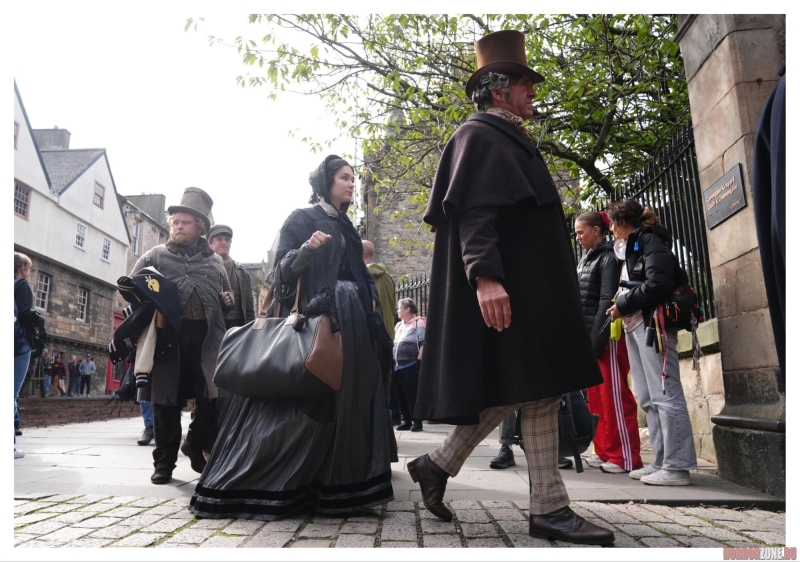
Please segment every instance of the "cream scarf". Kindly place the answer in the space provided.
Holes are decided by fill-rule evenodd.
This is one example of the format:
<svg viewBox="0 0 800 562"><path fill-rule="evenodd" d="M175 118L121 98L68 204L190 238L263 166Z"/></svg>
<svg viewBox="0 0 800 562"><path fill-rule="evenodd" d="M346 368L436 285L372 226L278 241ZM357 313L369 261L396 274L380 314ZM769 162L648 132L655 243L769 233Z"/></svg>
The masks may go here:
<svg viewBox="0 0 800 562"><path fill-rule="evenodd" d="M522 118L514 114L510 111L502 108L491 107L486 110L487 115L488 114L496 116L508 122L516 127L526 138L530 138L530 133L525 126Z"/></svg>

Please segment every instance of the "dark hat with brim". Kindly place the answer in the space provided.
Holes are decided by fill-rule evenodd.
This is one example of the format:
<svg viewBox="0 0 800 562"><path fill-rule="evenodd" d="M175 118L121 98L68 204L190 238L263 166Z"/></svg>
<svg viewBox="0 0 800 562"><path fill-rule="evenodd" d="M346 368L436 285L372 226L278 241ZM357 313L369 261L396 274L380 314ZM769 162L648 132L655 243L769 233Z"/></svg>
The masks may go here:
<svg viewBox="0 0 800 562"><path fill-rule="evenodd" d="M204 221L206 233L211 229L209 214L213 205L213 201L209 195L202 189L194 187L187 187L184 191L180 204L168 207L168 213L172 215L178 212L183 212L190 213Z"/></svg>
<svg viewBox="0 0 800 562"><path fill-rule="evenodd" d="M226 234L231 237L233 236L232 230L229 226L220 224L216 224L207 232L207 240L210 242L214 236L224 234Z"/></svg>
<svg viewBox="0 0 800 562"><path fill-rule="evenodd" d="M466 90L467 98L471 97L481 78L489 72L515 74L529 77L533 85L544 81L544 77L529 67L526 56L524 34L515 30L503 30L488 34L480 39L475 44L475 49L478 69L467 81Z"/></svg>

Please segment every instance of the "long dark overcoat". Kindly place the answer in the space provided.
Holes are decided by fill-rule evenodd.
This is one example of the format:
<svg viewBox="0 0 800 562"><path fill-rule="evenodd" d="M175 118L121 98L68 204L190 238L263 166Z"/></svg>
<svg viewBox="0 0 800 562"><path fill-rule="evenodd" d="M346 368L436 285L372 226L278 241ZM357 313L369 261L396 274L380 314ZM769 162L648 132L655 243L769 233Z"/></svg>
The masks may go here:
<svg viewBox="0 0 800 562"><path fill-rule="evenodd" d="M202 373L196 373L205 383L204 393L206 398L217 399L218 391L213 381L220 345L226 330L224 320L229 308L224 308L220 301L220 292L227 292L232 296L231 288L221 258L209 248L205 239L201 239L204 246L202 250L191 257L177 250L172 243L155 246L137 261L132 270L131 275L148 266L153 266L166 278L171 280L178 286L180 310L187 302L195 289L203 304L208 330L201 348ZM168 406L180 406L183 399L195 396L181 396L180 371L180 357L177 347L174 352L155 358L153 368L150 374L150 401L156 404ZM140 395L140 400L146 400L146 396Z"/></svg>
<svg viewBox="0 0 800 562"><path fill-rule="evenodd" d="M480 411L488 407L534 401L599 384L602 380L582 311L575 262L560 198L538 149L510 124L494 116L481 113L474 115L454 133L442 154L424 220L436 229L425 348L420 375L415 417L457 424L477 424ZM500 332L486 327L482 318L475 289L477 276L499 277L509 295L512 315L511 327Z"/></svg>

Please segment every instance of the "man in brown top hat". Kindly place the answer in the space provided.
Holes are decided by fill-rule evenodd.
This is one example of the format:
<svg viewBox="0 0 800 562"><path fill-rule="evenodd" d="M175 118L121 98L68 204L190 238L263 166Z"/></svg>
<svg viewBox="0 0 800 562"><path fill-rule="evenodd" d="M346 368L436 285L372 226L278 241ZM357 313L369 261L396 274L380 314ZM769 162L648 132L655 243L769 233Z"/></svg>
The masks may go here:
<svg viewBox="0 0 800 562"><path fill-rule="evenodd" d="M233 295L236 306L230 310L226 318L226 329L241 326L255 319L254 308L254 300L250 275L243 266L233 260L229 255L233 234L231 227L217 223L209 231L207 237L209 245L216 254L221 257L233 291Z"/></svg>
<svg viewBox="0 0 800 562"><path fill-rule="evenodd" d="M569 508L569 498L557 465L559 444L558 415L561 395L602 382L583 314L570 238L559 195L543 159L523 123L533 116L534 85L545 79L527 65L523 33L507 30L488 34L475 44L479 69L468 79L466 91L479 110L453 134L442 153L424 219L435 231L425 355L419 380L415 417L458 425L439 448L407 464L410 474L420 485L425 508L448 522L453 517L443 500L447 478L455 477L474 448L507 416L521 407L523 440L531 485L529 535L584 544L609 544L615 539L612 532L582 519Z"/></svg>
<svg viewBox="0 0 800 562"><path fill-rule="evenodd" d="M211 438L216 419L217 388L212 381L220 344L225 332L225 315L234 305L231 288L220 257L216 255L202 236L210 229L209 213L213 204L209 195L199 188L191 187L185 189L180 205L169 207L170 237L166 244L156 246L143 255L134 266L131 275L145 267L153 266L166 278L176 283L179 290L181 318L177 349L154 358L153 367L148 377L149 385L141 391L138 399L153 402L156 447L153 453L155 471L151 477L153 484L164 484L171 480L179 449L190 458L192 469L201 473L206 463L202 450L212 448ZM184 399L195 398L195 412L184 443L181 447L181 412Z"/></svg>

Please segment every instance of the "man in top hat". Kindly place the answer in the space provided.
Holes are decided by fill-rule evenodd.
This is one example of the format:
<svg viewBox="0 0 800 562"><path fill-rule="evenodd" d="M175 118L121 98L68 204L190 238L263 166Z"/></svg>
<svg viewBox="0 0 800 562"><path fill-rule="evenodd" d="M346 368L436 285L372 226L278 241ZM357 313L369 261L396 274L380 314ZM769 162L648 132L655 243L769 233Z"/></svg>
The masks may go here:
<svg viewBox="0 0 800 562"><path fill-rule="evenodd" d="M441 446L407 465L412 479L420 484L425 508L447 522L453 516L443 501L447 479L456 476L470 453L507 416L521 407L523 440L531 485L529 532L531 536L587 544L609 544L615 539L612 532L582 519L569 508L569 498L558 468L558 410L563 393L599 384L602 380L583 315L570 239L560 197L544 161L523 123L533 116L534 85L545 79L527 65L523 34L511 29L488 34L476 43L478 70L469 78L465 91L479 109L450 137L439 163L424 219L435 231L425 355L419 380L415 417L458 425Z"/></svg>
<svg viewBox="0 0 800 562"><path fill-rule="evenodd" d="M217 224L210 228L207 237L209 245L216 254L222 258L224 267L233 291L233 295L236 305L228 314L226 318L226 329L243 325L255 319L254 308L254 298L250 275L243 266L233 260L229 254L233 236L232 229L226 225Z"/></svg>
<svg viewBox="0 0 800 562"><path fill-rule="evenodd" d="M211 448L210 437L216 418L217 389L212 380L220 344L225 332L225 315L234 305L231 288L220 257L215 254L203 236L210 228L209 214L213 204L211 197L200 188L190 187L185 189L180 205L169 207L170 237L166 244L156 246L143 255L134 266L131 275L148 266L153 267L179 287L180 326L177 349L154 358L152 369L148 377L153 411L156 446L153 452L155 470L150 480L155 484L164 484L171 480L179 449L190 458L192 469L201 473L206 462L201 450ZM195 398L195 411L185 442L181 447L181 412L184 399Z"/></svg>

